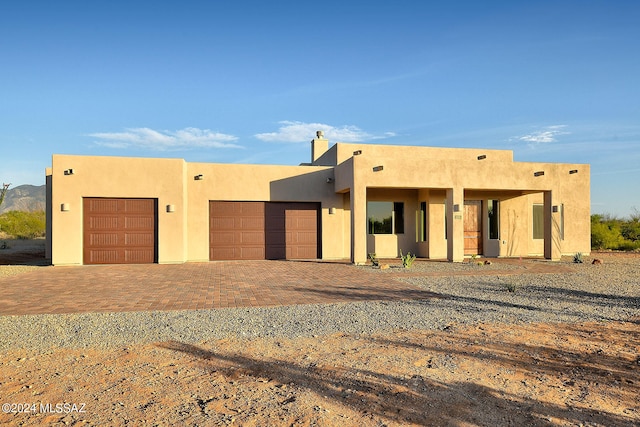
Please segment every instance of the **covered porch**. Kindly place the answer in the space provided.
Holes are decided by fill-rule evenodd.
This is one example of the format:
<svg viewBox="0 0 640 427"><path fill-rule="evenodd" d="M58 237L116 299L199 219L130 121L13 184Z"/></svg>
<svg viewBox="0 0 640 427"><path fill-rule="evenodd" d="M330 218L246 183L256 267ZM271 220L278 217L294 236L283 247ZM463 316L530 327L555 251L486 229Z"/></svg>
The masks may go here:
<svg viewBox="0 0 640 427"><path fill-rule="evenodd" d="M362 202L349 191L351 223L352 263L365 263L369 253L375 253L378 257L394 258L403 253L411 252L422 258L435 259L445 259L452 262L462 262L464 258L479 255L486 257L514 257L543 256L554 261L560 258L564 227L561 205L553 204L552 191L530 191L525 190L444 188L401 188L367 187L362 193Z"/></svg>

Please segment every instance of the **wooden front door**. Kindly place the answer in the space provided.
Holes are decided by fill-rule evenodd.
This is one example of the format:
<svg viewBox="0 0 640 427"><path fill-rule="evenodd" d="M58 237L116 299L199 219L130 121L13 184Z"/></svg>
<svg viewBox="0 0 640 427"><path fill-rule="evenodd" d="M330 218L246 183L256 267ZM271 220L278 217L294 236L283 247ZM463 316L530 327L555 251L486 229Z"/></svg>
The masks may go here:
<svg viewBox="0 0 640 427"><path fill-rule="evenodd" d="M479 200L470 200L464 202L464 255L478 255L483 253L482 238L482 202Z"/></svg>

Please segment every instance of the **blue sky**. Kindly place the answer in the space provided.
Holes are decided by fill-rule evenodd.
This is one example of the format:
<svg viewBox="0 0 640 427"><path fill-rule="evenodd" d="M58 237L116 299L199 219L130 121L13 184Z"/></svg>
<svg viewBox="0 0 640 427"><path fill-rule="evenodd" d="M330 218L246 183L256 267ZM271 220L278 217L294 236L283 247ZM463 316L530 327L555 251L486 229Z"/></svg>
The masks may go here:
<svg viewBox="0 0 640 427"><path fill-rule="evenodd" d="M47 1L13 0L0 5L0 180L8 183L41 185L52 153L183 158L189 161L243 163L298 164L309 160L309 142L319 128L332 141L476 148L513 149L515 161L591 163L592 212L626 216L640 208L640 1L397 1L391 2L327 1L321 2L293 1Z"/></svg>

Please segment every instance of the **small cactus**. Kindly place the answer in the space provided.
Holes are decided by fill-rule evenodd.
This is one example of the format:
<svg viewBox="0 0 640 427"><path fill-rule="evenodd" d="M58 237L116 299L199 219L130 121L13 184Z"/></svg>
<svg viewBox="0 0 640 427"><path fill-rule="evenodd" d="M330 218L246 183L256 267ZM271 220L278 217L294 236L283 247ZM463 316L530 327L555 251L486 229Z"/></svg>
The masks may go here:
<svg viewBox="0 0 640 427"><path fill-rule="evenodd" d="M417 255L413 254L413 255L409 252L408 251L406 255L403 255L402 251L400 251L400 257L402 261L403 266L406 268L410 268L415 260Z"/></svg>
<svg viewBox="0 0 640 427"><path fill-rule="evenodd" d="M573 260L574 263L583 263L583 254L580 252L579 252L574 255Z"/></svg>
<svg viewBox="0 0 640 427"><path fill-rule="evenodd" d="M372 265L375 267L379 266L379 261L377 258L376 253L369 253L368 256L371 261L372 261Z"/></svg>

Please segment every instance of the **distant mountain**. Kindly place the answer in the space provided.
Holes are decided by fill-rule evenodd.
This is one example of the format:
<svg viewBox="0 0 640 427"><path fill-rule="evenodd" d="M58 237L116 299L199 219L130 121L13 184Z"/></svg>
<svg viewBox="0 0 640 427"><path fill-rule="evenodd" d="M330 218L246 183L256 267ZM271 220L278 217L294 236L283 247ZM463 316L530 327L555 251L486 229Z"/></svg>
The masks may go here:
<svg viewBox="0 0 640 427"><path fill-rule="evenodd" d="M46 202L46 186L21 185L14 188L9 188L6 194L4 201L0 207L0 214L5 212L14 210L21 211L32 211L45 210Z"/></svg>

